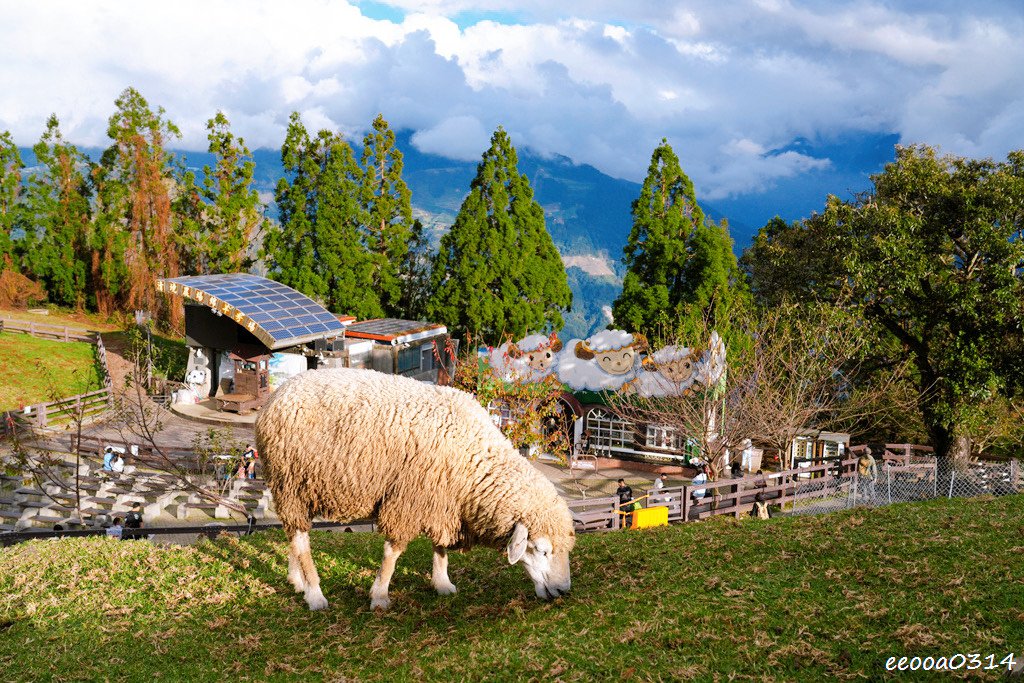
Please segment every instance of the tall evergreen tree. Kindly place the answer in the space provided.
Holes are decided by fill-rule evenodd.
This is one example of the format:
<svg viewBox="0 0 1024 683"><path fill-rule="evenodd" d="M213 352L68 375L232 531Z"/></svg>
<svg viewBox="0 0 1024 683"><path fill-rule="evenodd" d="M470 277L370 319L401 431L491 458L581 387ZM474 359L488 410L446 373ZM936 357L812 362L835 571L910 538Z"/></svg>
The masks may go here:
<svg viewBox="0 0 1024 683"><path fill-rule="evenodd" d="M86 304L88 266L91 255L88 244L91 227L91 162L73 145L63 138L56 115L51 115L47 122L47 129L33 149L41 170L30 177L26 200L31 230L32 249L25 254L25 267L32 277L43 284L51 302L81 308Z"/></svg>
<svg viewBox="0 0 1024 683"><path fill-rule="evenodd" d="M21 227L21 212L20 198L22 187L22 170L24 166L18 148L7 130L0 134L0 271L6 269L9 258L13 262L15 230Z"/></svg>
<svg viewBox="0 0 1024 683"><path fill-rule="evenodd" d="M172 156L164 146L181 135L176 126L166 118L163 107L154 112L139 92L128 87L115 102L116 110L109 120L108 135L114 143L103 153L97 175L97 219L93 239L93 259L90 266L97 307L100 313L109 314L115 310L147 309L167 320L172 327L180 326L182 311L180 304L155 294L154 281L156 277L174 277L180 274L179 243L183 240L176 230L175 217L171 209L171 191L175 184L172 172Z"/></svg>
<svg viewBox="0 0 1024 683"><path fill-rule="evenodd" d="M624 252L624 262L627 268L622 291L612 308L615 327L643 333L652 338L682 334L702 329L709 323L723 332L736 308L745 306L750 297L733 251L726 223L718 224L707 220L696 199L692 182L681 168L678 158L665 139L655 150L639 196L632 204L633 225Z"/></svg>
<svg viewBox="0 0 1024 683"><path fill-rule="evenodd" d="M286 175L278 183L276 194L280 224L267 232L263 251L271 277L323 302L330 310L349 313L361 318L380 317L383 313L373 282L374 264L361 239L360 229L365 223L358 199L362 175L350 146L340 135L323 130L311 139L297 112L293 113L282 149L282 161Z"/></svg>
<svg viewBox="0 0 1024 683"><path fill-rule="evenodd" d="M381 306L387 316L403 316L400 305L403 284L400 271L409 247L413 221L409 188L402 179L403 157L395 145L395 135L381 113L372 122L372 130L364 137L361 163L363 174L359 197L362 210L365 216L364 238L368 252L372 255L374 286L379 293Z"/></svg>
<svg viewBox="0 0 1024 683"><path fill-rule="evenodd" d="M252 187L255 167L251 154L242 138L235 138L230 129L230 123L222 111L207 122L209 150L216 158L215 168L205 167L201 193L204 203L201 219L202 226L200 232L203 249L199 273L228 273L248 270L253 262L250 245L255 235L263 231L265 220L257 191Z"/></svg>
<svg viewBox="0 0 1024 683"><path fill-rule="evenodd" d="M535 201L527 177L518 172L516 152L506 132L500 126L492 137L490 148L484 153L475 178L451 229L443 238L433 266L432 280L434 294L428 305L428 314L462 336L472 332L483 342L497 344L505 334L515 337L548 328L559 329L563 326L562 311L570 307L572 298L563 264L546 228L542 207Z"/></svg>

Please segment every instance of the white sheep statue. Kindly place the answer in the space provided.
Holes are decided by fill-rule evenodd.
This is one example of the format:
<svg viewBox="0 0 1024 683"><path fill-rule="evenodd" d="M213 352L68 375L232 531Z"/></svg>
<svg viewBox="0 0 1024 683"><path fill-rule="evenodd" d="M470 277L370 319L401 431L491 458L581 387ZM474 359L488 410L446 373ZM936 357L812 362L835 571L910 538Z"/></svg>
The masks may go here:
<svg viewBox="0 0 1024 683"><path fill-rule="evenodd" d="M411 540L424 533L434 544L432 583L440 595L457 592L447 573L447 551L478 545L504 547L510 564L522 563L540 598L549 599L565 594L570 588L569 554L575 542L571 513L553 485L519 454L473 397L461 391L369 370L331 369L305 372L285 382L262 409L256 423L256 440L277 513L290 542L288 579L313 611L327 607L311 555L308 533L314 516L345 523L374 514L385 539L383 562L371 589L371 608L388 609L388 588L397 560Z"/></svg>

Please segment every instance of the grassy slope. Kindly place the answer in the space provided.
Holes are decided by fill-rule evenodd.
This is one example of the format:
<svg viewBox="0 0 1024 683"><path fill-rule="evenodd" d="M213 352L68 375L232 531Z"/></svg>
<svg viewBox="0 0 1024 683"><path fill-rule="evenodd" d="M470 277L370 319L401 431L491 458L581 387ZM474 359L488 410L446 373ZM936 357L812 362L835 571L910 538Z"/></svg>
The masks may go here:
<svg viewBox="0 0 1024 683"><path fill-rule="evenodd" d="M3 361L3 375L0 379L0 410L7 410L30 404L42 403L102 388L102 383L95 360L94 346L86 342L64 342L39 339L26 334L0 332L0 357ZM40 361L46 362L44 368L39 366Z"/></svg>
<svg viewBox="0 0 1024 683"><path fill-rule="evenodd" d="M30 313L28 310L0 308L0 318L4 318L27 322L31 321L48 325L66 326L83 330L94 330L104 332L118 329L117 325L97 314L51 308L47 314Z"/></svg>
<svg viewBox="0 0 1024 683"><path fill-rule="evenodd" d="M393 609L383 616L368 612L368 591L382 550L379 536L315 534L314 551L331 609L311 614L287 584L283 536L272 534L171 549L96 539L33 542L0 552L0 671L13 680L86 679L292 680L306 677L362 680L591 679L708 679L715 672L762 680L880 679L888 656L1021 651L1024 633L1024 495L991 500L931 502L822 516L736 523L726 520L636 532L581 537L573 557L573 594L553 604L537 601L520 568L509 568L498 553L484 548L452 557L452 577L461 592L453 598L438 598L429 587L430 547L420 539L400 561L393 584Z"/></svg>

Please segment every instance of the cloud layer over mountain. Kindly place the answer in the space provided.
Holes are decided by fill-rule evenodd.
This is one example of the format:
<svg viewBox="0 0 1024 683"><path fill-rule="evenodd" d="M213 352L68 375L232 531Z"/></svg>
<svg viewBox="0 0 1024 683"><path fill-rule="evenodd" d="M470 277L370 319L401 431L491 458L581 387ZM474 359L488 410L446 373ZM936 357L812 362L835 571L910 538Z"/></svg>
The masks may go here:
<svg viewBox="0 0 1024 683"><path fill-rule="evenodd" d="M378 111L395 127L416 131L412 141L423 151L461 159L477 159L495 126L504 125L516 143L546 154L562 154L618 177L639 180L659 139L669 138L702 196L711 199L763 191L779 180L829 166L831 160L792 149L794 139L818 140L854 133L897 133L904 142L928 142L958 154L1001 157L1024 144L1024 9L1019 0L993 1L822 2L777 0L667 2L444 0L351 4L326 0L238 2L185 0L174 3L82 2L3 2L0 36L6 52L0 71L0 130L10 129L20 144L32 144L42 132L47 114L57 112L70 139L84 145L105 145L106 120L121 89L132 84L182 128L185 148L205 148L205 120L221 108L251 146L279 147L290 111L301 110L308 127L333 127L360 136Z"/></svg>

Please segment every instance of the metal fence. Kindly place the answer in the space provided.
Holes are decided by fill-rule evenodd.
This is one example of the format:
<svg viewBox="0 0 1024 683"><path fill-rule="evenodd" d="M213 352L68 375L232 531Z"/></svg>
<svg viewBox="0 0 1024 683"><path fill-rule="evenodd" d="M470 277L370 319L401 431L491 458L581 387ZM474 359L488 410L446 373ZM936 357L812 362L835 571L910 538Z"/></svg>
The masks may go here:
<svg viewBox="0 0 1024 683"><path fill-rule="evenodd" d="M884 462L877 468L877 475L874 479L862 476L856 471L836 476L805 482L798 486L791 509L785 512L796 515L817 514L859 506L870 507L943 498L966 498L989 495L1000 496L1024 492L1024 486L1018 461L994 462L976 461L961 469L954 468L950 463L940 463L934 457L917 457L907 464Z"/></svg>

